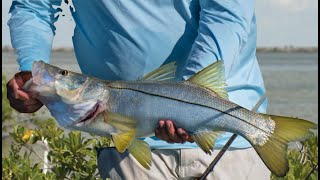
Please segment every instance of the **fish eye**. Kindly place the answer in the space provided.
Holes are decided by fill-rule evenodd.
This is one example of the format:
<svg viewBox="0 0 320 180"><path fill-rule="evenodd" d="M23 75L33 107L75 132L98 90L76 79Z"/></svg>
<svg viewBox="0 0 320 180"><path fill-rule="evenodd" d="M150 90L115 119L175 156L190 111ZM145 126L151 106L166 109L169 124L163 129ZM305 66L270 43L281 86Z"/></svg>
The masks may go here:
<svg viewBox="0 0 320 180"><path fill-rule="evenodd" d="M60 74L64 76L68 75L68 71L66 70L62 70L61 69Z"/></svg>

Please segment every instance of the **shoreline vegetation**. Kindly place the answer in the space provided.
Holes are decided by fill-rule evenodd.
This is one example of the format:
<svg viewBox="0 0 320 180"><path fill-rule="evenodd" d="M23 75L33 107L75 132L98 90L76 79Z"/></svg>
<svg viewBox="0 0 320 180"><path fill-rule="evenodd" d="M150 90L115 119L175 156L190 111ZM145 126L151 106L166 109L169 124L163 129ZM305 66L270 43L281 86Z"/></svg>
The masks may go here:
<svg viewBox="0 0 320 180"><path fill-rule="evenodd" d="M257 53L262 53L260 52L269 53L280 52L287 53L291 53L295 52L300 53L318 53L318 47L300 47L288 46L284 46L282 47L257 47ZM61 48L54 48L53 47L52 52L72 52L75 50L71 47L63 47ZM13 50L14 49L10 46L3 46L2 48L2 52L12 52Z"/></svg>

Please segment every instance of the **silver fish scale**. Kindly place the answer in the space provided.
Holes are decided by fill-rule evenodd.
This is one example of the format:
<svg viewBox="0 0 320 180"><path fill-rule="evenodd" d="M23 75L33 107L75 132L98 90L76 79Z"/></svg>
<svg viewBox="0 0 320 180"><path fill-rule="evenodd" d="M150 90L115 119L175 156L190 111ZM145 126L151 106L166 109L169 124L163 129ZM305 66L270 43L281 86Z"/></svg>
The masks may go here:
<svg viewBox="0 0 320 180"><path fill-rule="evenodd" d="M184 82L172 82L168 81L162 82L147 81L135 82L129 82L119 81L117 82L111 82L107 83L107 87L118 89L124 89L136 91L156 96L160 96L164 98L170 98L168 99L178 100L183 102L206 107L211 108L224 113L229 116L233 116L235 118L228 118L218 119L217 122L219 126L227 128L239 129L239 135L240 134L246 137L254 144L263 145L268 139L268 138L273 132L275 128L275 122L265 115L254 113L230 101L221 98L217 96L217 94L205 88L199 87L199 86L186 81ZM238 123L240 122L233 119L241 120L246 123Z"/></svg>
<svg viewBox="0 0 320 180"><path fill-rule="evenodd" d="M214 103L216 101L217 95L213 92L188 82L164 82L144 81L139 82L111 82L106 85L112 88L125 89L129 89L138 91L154 95L175 99L186 102L196 104L212 107L219 105Z"/></svg>

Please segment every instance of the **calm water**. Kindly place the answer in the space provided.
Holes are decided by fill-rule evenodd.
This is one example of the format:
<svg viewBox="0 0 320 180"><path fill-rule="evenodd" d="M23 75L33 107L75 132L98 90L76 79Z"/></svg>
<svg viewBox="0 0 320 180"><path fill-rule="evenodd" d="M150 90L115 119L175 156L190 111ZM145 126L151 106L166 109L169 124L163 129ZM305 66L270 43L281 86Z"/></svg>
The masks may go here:
<svg viewBox="0 0 320 180"><path fill-rule="evenodd" d="M265 84L267 91L267 96L269 100L269 104L268 113L273 114L298 117L311 120L317 122L318 120L318 53L259 53L257 56L264 78ZM74 71L79 72L81 71L76 61L76 59L73 53L59 52L54 52L52 55L52 64ZM2 72L8 76L6 77L11 77L14 73L18 71L18 66L15 61L15 57L13 53L4 52L6 53L2 53Z"/></svg>
<svg viewBox="0 0 320 180"><path fill-rule="evenodd" d="M267 91L267 96L269 100L269 104L268 113L272 114L297 117L314 121L314 122L318 122L318 53L260 53L262 54L257 54L259 63L262 71Z"/></svg>

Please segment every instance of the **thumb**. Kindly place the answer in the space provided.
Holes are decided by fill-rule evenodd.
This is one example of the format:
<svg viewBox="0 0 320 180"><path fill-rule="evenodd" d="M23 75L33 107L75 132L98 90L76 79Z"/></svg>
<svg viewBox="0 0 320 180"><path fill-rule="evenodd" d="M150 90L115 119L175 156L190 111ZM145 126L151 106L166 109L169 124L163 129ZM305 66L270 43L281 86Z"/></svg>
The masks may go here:
<svg viewBox="0 0 320 180"><path fill-rule="evenodd" d="M25 82L26 82L30 79L32 78L32 74L31 71L22 71L20 72L15 74L15 78L17 82L21 83L22 86L19 87L22 87L23 86Z"/></svg>

